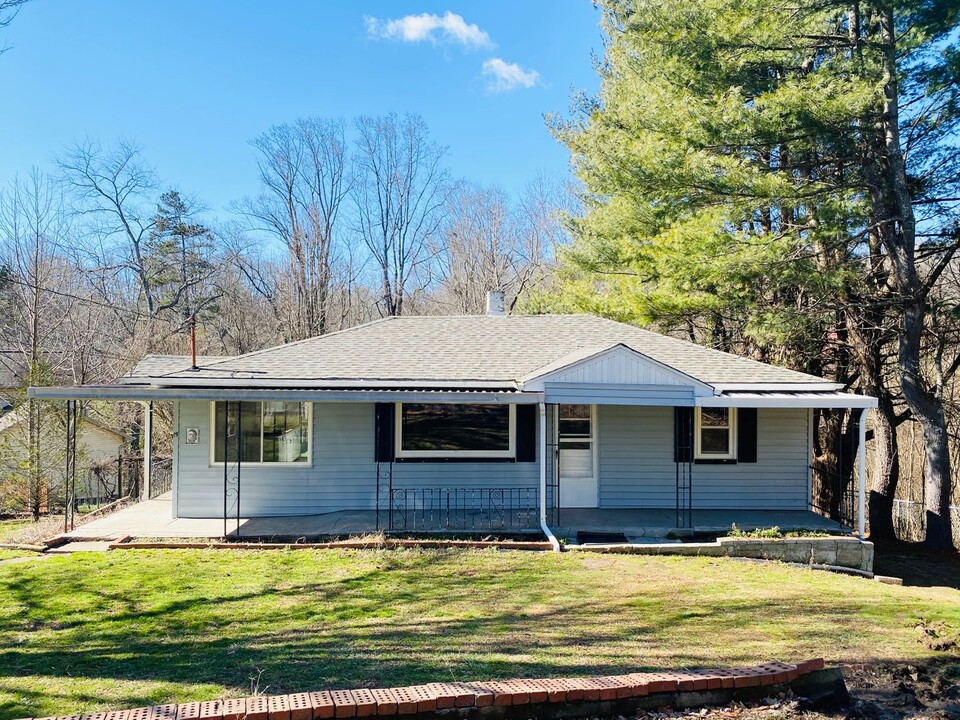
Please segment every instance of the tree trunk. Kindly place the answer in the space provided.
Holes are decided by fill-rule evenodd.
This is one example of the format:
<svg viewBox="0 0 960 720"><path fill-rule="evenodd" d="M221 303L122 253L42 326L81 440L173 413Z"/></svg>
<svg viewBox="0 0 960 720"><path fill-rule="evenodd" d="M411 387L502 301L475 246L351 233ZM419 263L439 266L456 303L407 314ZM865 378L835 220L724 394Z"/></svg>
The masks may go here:
<svg viewBox="0 0 960 720"><path fill-rule="evenodd" d="M878 143L881 147L873 158L882 158L876 173L884 179L884 206L876 217L891 224L894 230L885 236L897 291L902 308L902 323L898 353L899 372L904 398L923 430L926 477L926 544L930 549L946 550L952 548L949 500L951 469L947 428L942 396L943 388L925 381L922 364L922 339L926 317L928 287L921 279L916 266L916 220L900 141L898 73L895 22L892 8L888 7L878 11L880 41L883 51L885 96Z"/></svg>

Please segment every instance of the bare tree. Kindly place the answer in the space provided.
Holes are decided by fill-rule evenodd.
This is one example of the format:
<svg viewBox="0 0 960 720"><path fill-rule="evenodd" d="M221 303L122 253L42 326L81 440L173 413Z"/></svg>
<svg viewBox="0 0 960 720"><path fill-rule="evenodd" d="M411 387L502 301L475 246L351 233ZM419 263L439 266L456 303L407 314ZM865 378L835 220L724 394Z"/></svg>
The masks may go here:
<svg viewBox="0 0 960 720"><path fill-rule="evenodd" d="M409 114L402 117L391 114L386 116L357 118L356 125L358 131L356 164L357 180L354 193L359 231L376 267L379 287L377 307L381 316L403 315L405 300L418 289L412 286L418 279L424 288L430 281L430 266L436 258L435 248L442 230L445 206L450 190L448 173L442 164L447 150L430 140L428 128L422 116Z"/></svg>
<svg viewBox="0 0 960 720"><path fill-rule="evenodd" d="M142 162L139 149L133 144L122 142L113 150L105 150L96 143L87 141L74 146L58 161L65 180L79 201L78 213L87 220L92 241L90 251L92 257L106 272L132 275L148 317L155 318L162 306L150 277L147 256L147 244L155 225L154 205L148 200L159 184L155 173Z"/></svg>
<svg viewBox="0 0 960 720"><path fill-rule="evenodd" d="M6 27L12 22L19 12L22 7L29 0L0 0L0 29ZM0 46L0 54L8 50L9 46Z"/></svg>
<svg viewBox="0 0 960 720"><path fill-rule="evenodd" d="M70 308L67 298L55 289L63 287L74 269L66 267L59 252L66 242L67 227L61 194L49 179L35 171L25 183L15 180L6 193L0 194L0 264L8 269L6 291L12 299L2 336L24 370L24 386L53 384L63 355L61 325ZM15 481L25 480L26 500L35 519L39 518L43 504L48 496L59 464L50 459L50 428L58 423L52 408L34 399L23 397L20 404L26 411L25 422L18 424L5 443L4 451L13 455L4 464Z"/></svg>
<svg viewBox="0 0 960 720"><path fill-rule="evenodd" d="M295 340L328 332L331 293L340 243L341 206L350 189L350 183L344 121L309 117L294 123L274 126L252 142L259 153L260 178L263 190L259 196L244 203L241 211L254 222L254 229L267 232L280 241L287 253L283 276L290 281L286 339Z"/></svg>
<svg viewBox="0 0 960 720"><path fill-rule="evenodd" d="M557 210L541 186L532 185L526 189L519 202L513 202L504 190L461 183L451 195L447 210L448 216L438 253L441 261L443 276L438 301L458 313L473 314L483 313L487 290L503 289L509 309L515 308L519 299L529 287L537 285L544 277L546 260L556 239L555 232L559 222Z"/></svg>

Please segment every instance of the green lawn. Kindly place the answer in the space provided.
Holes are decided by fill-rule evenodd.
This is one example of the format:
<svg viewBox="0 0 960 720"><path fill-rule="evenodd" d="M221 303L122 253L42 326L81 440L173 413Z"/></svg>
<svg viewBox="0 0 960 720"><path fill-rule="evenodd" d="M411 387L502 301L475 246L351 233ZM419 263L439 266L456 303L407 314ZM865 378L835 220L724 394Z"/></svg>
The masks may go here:
<svg viewBox="0 0 960 720"><path fill-rule="evenodd" d="M942 621L960 629L960 592L947 588L895 587L855 578L737 560L478 551L123 551L52 557L41 562L0 565L0 718L37 717L97 709L212 698L249 692L254 677L260 692L274 693L328 687L394 685L440 680L619 672L643 668L696 666L824 656L831 660L921 658L935 655L918 641L917 620Z"/></svg>

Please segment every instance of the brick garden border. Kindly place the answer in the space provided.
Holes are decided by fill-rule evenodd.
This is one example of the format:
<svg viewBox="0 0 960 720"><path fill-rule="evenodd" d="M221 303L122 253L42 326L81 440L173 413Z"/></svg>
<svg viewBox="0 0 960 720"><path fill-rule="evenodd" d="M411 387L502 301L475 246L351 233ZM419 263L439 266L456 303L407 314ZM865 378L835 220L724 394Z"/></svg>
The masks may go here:
<svg viewBox="0 0 960 720"><path fill-rule="evenodd" d="M612 714L613 708L691 706L727 700L742 692L769 692L770 688L789 686L806 676L808 681L825 667L822 658L791 664L773 662L749 667L640 673L606 676L553 679L520 679L478 682L433 683L406 687L309 692L174 704L46 718L37 720L328 720L333 719L414 716L506 716L518 712L525 717L574 717L580 715ZM838 673L822 679L824 683L836 683Z"/></svg>

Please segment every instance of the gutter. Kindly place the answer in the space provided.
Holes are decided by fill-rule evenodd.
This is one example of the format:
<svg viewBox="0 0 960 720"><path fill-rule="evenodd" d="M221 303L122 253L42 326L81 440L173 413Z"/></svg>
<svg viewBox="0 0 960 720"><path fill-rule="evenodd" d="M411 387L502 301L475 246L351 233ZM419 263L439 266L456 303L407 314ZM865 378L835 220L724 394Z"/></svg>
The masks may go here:
<svg viewBox="0 0 960 720"><path fill-rule="evenodd" d="M561 545L550 529L546 520L546 447L546 404L542 400L538 403L539 413L539 435L540 457L540 525L543 532L552 546L554 552L561 552Z"/></svg>

